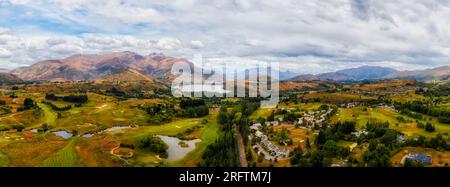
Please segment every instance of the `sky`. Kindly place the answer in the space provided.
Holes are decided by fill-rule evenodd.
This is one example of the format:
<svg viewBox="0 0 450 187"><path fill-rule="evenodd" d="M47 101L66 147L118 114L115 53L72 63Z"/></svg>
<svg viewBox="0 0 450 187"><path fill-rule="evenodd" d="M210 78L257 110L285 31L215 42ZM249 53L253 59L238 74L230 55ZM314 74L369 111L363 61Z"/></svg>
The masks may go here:
<svg viewBox="0 0 450 187"><path fill-rule="evenodd" d="M42 60L63 58L76 54L101 54L122 51L132 51L142 55L153 53L163 53L170 56L191 59L198 53L207 58L232 61L243 64L250 61L278 61L282 69L300 73L321 73L365 65L390 67L400 70L415 70L450 65L450 0L303 0L282 0L278 1L266 0L94 0L0 0L0 68L11 69L32 64Z"/></svg>

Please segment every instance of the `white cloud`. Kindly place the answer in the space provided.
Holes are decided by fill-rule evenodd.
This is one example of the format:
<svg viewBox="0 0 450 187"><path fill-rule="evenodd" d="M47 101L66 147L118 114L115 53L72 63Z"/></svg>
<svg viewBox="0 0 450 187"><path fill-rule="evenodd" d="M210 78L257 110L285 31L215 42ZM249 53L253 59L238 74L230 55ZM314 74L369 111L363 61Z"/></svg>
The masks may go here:
<svg viewBox="0 0 450 187"><path fill-rule="evenodd" d="M7 58L11 57L12 53L8 50L6 49L0 48L0 58Z"/></svg>
<svg viewBox="0 0 450 187"><path fill-rule="evenodd" d="M65 40L61 38L48 38L50 39L46 39L48 40L46 41L48 45L52 46L66 43L66 40Z"/></svg>
<svg viewBox="0 0 450 187"><path fill-rule="evenodd" d="M11 52L11 62L27 64L47 58L57 58L74 53L101 53L124 50L128 50L146 54L155 50L173 55L188 58L197 53L219 58L234 57L263 60L279 61L285 63L284 67L296 68L300 72L318 72L367 64L392 66L401 69L412 69L450 65L450 1L434 0L401 0L397 1L383 0L348 0L302 1L293 0L275 1L246 0L242 1L198 0L168 1L120 0L10 0L0 12L4 20L18 23L15 19L40 20L34 25L28 22L19 28L0 28L0 46ZM60 25L50 28L40 25L43 19ZM9 4L21 4L21 9L16 11L14 6L8 7ZM40 29L40 32L29 32L30 27ZM7 8L12 10L8 17Z"/></svg>
<svg viewBox="0 0 450 187"><path fill-rule="evenodd" d="M9 33L9 29L0 27L0 35L4 34L8 34Z"/></svg>
<svg viewBox="0 0 450 187"><path fill-rule="evenodd" d="M7 34L0 34L0 44L6 44L11 41L15 40L15 37L11 35Z"/></svg>
<svg viewBox="0 0 450 187"><path fill-rule="evenodd" d="M191 48L195 49L199 49L204 47L203 43L201 41L197 40L194 40L190 42Z"/></svg>
<svg viewBox="0 0 450 187"><path fill-rule="evenodd" d="M177 50L181 48L182 46L181 42L179 39L173 38L162 38L157 41L152 41L153 47L159 50Z"/></svg>

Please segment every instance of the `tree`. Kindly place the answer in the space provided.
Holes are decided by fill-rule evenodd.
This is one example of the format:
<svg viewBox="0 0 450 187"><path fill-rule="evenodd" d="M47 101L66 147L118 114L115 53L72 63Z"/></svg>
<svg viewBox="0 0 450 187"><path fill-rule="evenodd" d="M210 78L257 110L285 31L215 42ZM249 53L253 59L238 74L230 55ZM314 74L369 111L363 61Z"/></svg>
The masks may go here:
<svg viewBox="0 0 450 187"><path fill-rule="evenodd" d="M311 148L311 146L309 138L307 136L306 141L306 148L309 149Z"/></svg>
<svg viewBox="0 0 450 187"><path fill-rule="evenodd" d="M428 132L434 132L435 130L435 126L428 122L427 124L426 122L425 130Z"/></svg>
<svg viewBox="0 0 450 187"><path fill-rule="evenodd" d="M250 149L249 147L246 152L246 158L248 162L249 162L253 161L253 157Z"/></svg>
<svg viewBox="0 0 450 187"><path fill-rule="evenodd" d="M406 159L403 166L406 167L424 167L424 164L423 163L419 161Z"/></svg>
<svg viewBox="0 0 450 187"><path fill-rule="evenodd" d="M24 109L27 110L32 108L35 107L36 104L35 103L32 99L29 98L25 98L24 103Z"/></svg>
<svg viewBox="0 0 450 187"><path fill-rule="evenodd" d="M376 144L373 142L371 142L368 150L364 152L362 156L362 160L366 163L367 166L372 167L387 167L391 166L390 159L390 150L383 144Z"/></svg>
<svg viewBox="0 0 450 187"><path fill-rule="evenodd" d="M328 110L329 108L329 106L327 105L321 105L319 108L319 110Z"/></svg>
<svg viewBox="0 0 450 187"><path fill-rule="evenodd" d="M269 116L268 116L267 120L270 121L274 121L275 119L275 114L273 110Z"/></svg>
<svg viewBox="0 0 450 187"><path fill-rule="evenodd" d="M168 157L167 148L168 150L168 145L161 140L162 139L156 136L151 136L143 139L139 142L139 148L144 149L151 151L160 155L161 157L166 158Z"/></svg>
<svg viewBox="0 0 450 187"><path fill-rule="evenodd" d="M312 166L313 167L326 167L328 166L323 164L329 164L323 161L326 157L323 151L319 150L320 151L316 151L311 154L311 160L310 158Z"/></svg>
<svg viewBox="0 0 450 187"><path fill-rule="evenodd" d="M276 138L279 144L284 144L288 143L289 137L287 131L287 129L286 128L282 128L280 132L278 134Z"/></svg>
<svg viewBox="0 0 450 187"><path fill-rule="evenodd" d="M207 146L202 156L203 160L199 165L205 167L235 167L240 166L239 152L237 140L237 136L236 132L241 132L241 135L244 136L244 141L247 136L249 131L248 126L249 123L248 116L255 111L258 107L259 103L244 100L238 103L233 103L235 104L232 110L228 113L227 107L228 105L223 104L218 115L217 120L220 125L220 130L221 132L217 140L213 143ZM261 162L265 155L258 155L257 161Z"/></svg>
<svg viewBox="0 0 450 187"><path fill-rule="evenodd" d="M301 159L302 159L303 155L303 151L301 147L299 146L295 148L294 149L290 154L291 158L290 161L291 165L295 165L299 164Z"/></svg>
<svg viewBox="0 0 450 187"><path fill-rule="evenodd" d="M315 143L318 145L323 145L326 141L326 136L324 131L320 131L315 140Z"/></svg>
<svg viewBox="0 0 450 187"><path fill-rule="evenodd" d="M325 155L328 157L333 157L337 155L338 151L338 147L336 142L332 140L329 140L323 145L322 150L323 150Z"/></svg>
<svg viewBox="0 0 450 187"><path fill-rule="evenodd" d="M257 160L260 164L262 162L264 158L264 154L262 153L261 152L258 156Z"/></svg>
<svg viewBox="0 0 450 187"><path fill-rule="evenodd" d="M21 124L17 124L16 126L15 124L13 128L17 130L18 132L22 132L25 128L25 125Z"/></svg>
<svg viewBox="0 0 450 187"><path fill-rule="evenodd" d="M230 121L230 116L228 115L227 110L225 107L221 107L219 114L218 113L217 119L218 123L224 125L222 124L226 124L230 123L231 119Z"/></svg>
<svg viewBox="0 0 450 187"><path fill-rule="evenodd" d="M43 123L41 127L43 132L45 132L49 130L48 124L46 123L44 123L44 125Z"/></svg>

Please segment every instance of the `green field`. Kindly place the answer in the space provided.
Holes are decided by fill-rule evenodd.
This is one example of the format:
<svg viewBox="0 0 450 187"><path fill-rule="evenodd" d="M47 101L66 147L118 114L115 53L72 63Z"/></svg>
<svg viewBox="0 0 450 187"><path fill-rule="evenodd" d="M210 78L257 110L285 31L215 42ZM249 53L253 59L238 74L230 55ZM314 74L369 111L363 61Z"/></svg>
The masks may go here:
<svg viewBox="0 0 450 187"><path fill-rule="evenodd" d="M337 145L345 148L348 147L354 143L354 142L345 141L341 140L342 141L338 141L337 144Z"/></svg>
<svg viewBox="0 0 450 187"><path fill-rule="evenodd" d="M45 160L42 166L47 167L72 167L77 166L77 155L75 150L75 146L77 142L77 138L76 137L71 139L69 143L61 150L60 150L54 155L49 158Z"/></svg>
<svg viewBox="0 0 450 187"><path fill-rule="evenodd" d="M261 117L263 118L267 118L271 113L274 109L264 108L263 109L259 109L249 116L250 119L255 120L256 120Z"/></svg>
<svg viewBox="0 0 450 187"><path fill-rule="evenodd" d="M217 115L215 114L207 116L208 122L202 131L200 136L201 142L200 142L196 144L196 148L191 152L187 154L184 158L178 161L171 163L168 164L171 166L195 166L194 164L198 162L207 146L215 141L218 137L218 133L219 131L217 121L215 117Z"/></svg>
<svg viewBox="0 0 450 187"><path fill-rule="evenodd" d="M0 167L5 167L9 165L9 158L7 156L0 152Z"/></svg>
<svg viewBox="0 0 450 187"><path fill-rule="evenodd" d="M392 99L394 101L402 103L410 102L415 101L422 101L429 100L429 98L427 98L421 95L415 94L414 92L410 92L405 95L400 96L396 96L389 98Z"/></svg>
<svg viewBox="0 0 450 187"><path fill-rule="evenodd" d="M0 96L6 103L5 107L11 108L11 113L4 114L0 113L0 166L89 167L156 167L193 167L203 163L203 155L208 146L215 142L224 130L217 122L218 107L211 107L207 116L196 118L184 118L186 110L181 107L182 100L167 95L157 96L140 95L142 92L135 93L137 98L128 98L129 96L115 96L106 90L120 85L116 84L94 91L87 91L88 101L75 107L76 103L48 100L59 107L72 106L69 110L59 111L44 103L46 93L53 92L58 95L78 94L83 88L71 83L43 84L27 85L30 89L17 91L17 100L4 94ZM389 83L381 83L374 85L370 84L347 86L345 90L339 87L335 89L321 88L311 91L303 91L289 95L273 109L259 108L249 116L250 120L267 119L275 110L285 109L299 118L306 112L318 110L321 105L336 106L353 102L359 106L352 108L338 108L337 112L331 116L331 120L323 122L325 128L340 121L355 121L357 130L362 130L368 122L389 122L389 128L397 130L410 138L425 136L428 140L440 133L448 140L450 132L450 125L439 123L436 117L424 115L421 123L432 123L437 130L432 133L417 127L417 121L394 110L375 106L377 98L384 98L388 101L406 102L431 99L415 92L416 87L391 88ZM286 120L279 125L271 127L265 132L267 136L276 146L292 151L299 146L305 153L312 153L323 148L314 143L321 128L310 129L297 125L292 121ZM199 139L191 151L174 161L160 157L155 150L143 148L142 139L155 135L159 135L179 138L179 140L165 140L167 145L176 146L172 141L176 141L180 147L170 147L169 153L174 148L181 148L183 144L177 141ZM248 162L260 166L292 166L291 158L277 157L276 161L263 160L257 161L258 156L254 149L250 149L254 159ZM425 151L438 158L436 166L443 166L439 161L448 162L448 152L442 152L441 148L429 149L407 148L411 150ZM221 103L231 111L240 100L236 98L219 100L204 99L206 106L215 106ZM365 138L362 142L358 140L358 145L350 154L355 158L361 160L361 155L367 150L368 144ZM292 140L292 144L280 145L275 140L282 129L286 129L288 137ZM339 147L348 147L356 141L351 135L340 139L334 139ZM39 106L26 110L22 110L24 98L32 98ZM438 97L436 108L450 109L450 104L445 97ZM159 124L152 124L154 117L150 115L166 115L161 118L170 118L170 122ZM53 133L60 130L75 134L75 137L59 137ZM338 164L348 159L344 156L331 159L333 163ZM395 163L406 153L395 153ZM41 127L45 123L49 125L48 131L43 132ZM306 147L306 138L312 143ZM127 127L116 130L110 127ZM283 117L285 115L280 113L275 118ZM313 118L320 118L319 113ZM245 147L246 154L249 147Z"/></svg>
<svg viewBox="0 0 450 187"><path fill-rule="evenodd" d="M416 127L415 119L400 114L392 110L386 109L372 108L368 108L365 112L363 107L357 107L353 108L339 108L337 114L331 119L336 122L339 121L355 121L357 125L356 128L360 129L364 128L365 124L370 121L386 122L390 122L390 128L398 130L408 136L412 137L416 137L420 135L427 137L434 137L438 132L443 134L450 133L450 125L446 124L439 123L435 118L428 116L426 118L432 118L432 124L434 124L436 128L436 132L431 133L424 130ZM413 123L403 123L398 121L396 117L401 116L406 119L414 121ZM428 121L421 121L425 123Z"/></svg>
<svg viewBox="0 0 450 187"><path fill-rule="evenodd" d="M292 103L285 104L287 103L281 103L276 107L279 109L284 108L284 109L301 111L305 112L306 111L311 111L316 110L323 104L319 103L300 103L296 104ZM253 120L256 120L261 117L263 118L267 118L275 109L265 108L260 108L250 115L249 118ZM282 117L281 115L277 115L276 118Z"/></svg>
<svg viewBox="0 0 450 187"><path fill-rule="evenodd" d="M46 122L49 126L50 127L56 127L56 122L57 116L56 112L53 111L49 106L45 104L41 104L39 103L38 105L44 112L46 118Z"/></svg>
<svg viewBox="0 0 450 187"><path fill-rule="evenodd" d="M309 111L316 110L323 104L319 103L300 103L296 104L292 103L287 104L283 103L280 103L278 106L278 108L282 108L294 110L297 109L301 111Z"/></svg>

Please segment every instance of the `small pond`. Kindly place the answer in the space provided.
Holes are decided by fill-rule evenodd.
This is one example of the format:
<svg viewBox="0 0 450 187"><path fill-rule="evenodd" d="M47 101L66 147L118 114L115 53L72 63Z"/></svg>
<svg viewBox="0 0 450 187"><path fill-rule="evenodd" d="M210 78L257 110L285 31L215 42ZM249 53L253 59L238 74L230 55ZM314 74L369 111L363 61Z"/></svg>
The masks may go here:
<svg viewBox="0 0 450 187"><path fill-rule="evenodd" d="M188 153L195 149L196 143L201 141L200 139L188 140L182 140L178 138L174 137L164 136L157 136L168 145L168 156L167 160L170 161L175 161L181 159ZM189 146L184 146L182 147L179 142L183 142Z"/></svg>
<svg viewBox="0 0 450 187"><path fill-rule="evenodd" d="M61 137L65 139L71 138L73 135L73 134L66 131L56 131L52 133L55 134L57 136Z"/></svg>
<svg viewBox="0 0 450 187"><path fill-rule="evenodd" d="M83 138L90 138L95 134L89 134L91 133L82 135Z"/></svg>

